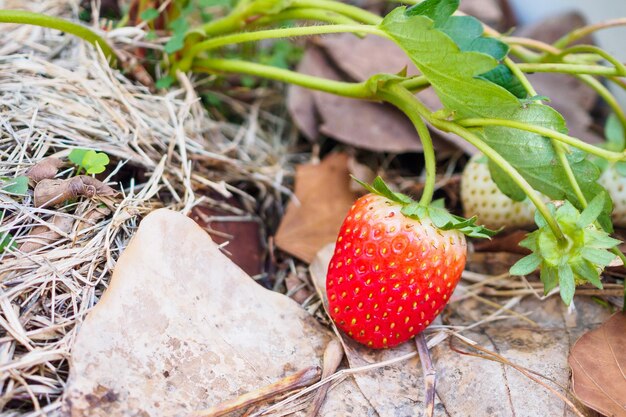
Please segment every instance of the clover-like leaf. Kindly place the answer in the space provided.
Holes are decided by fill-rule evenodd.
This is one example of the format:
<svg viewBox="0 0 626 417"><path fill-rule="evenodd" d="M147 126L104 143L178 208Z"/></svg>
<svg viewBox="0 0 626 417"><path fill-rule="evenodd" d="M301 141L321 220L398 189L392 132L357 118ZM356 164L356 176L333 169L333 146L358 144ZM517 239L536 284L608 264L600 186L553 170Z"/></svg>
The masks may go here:
<svg viewBox="0 0 626 417"><path fill-rule="evenodd" d="M83 170L88 174L98 174L104 171L110 160L107 154L101 152L97 152L93 150L79 149L75 149L70 152L68 157L78 168Z"/></svg>
<svg viewBox="0 0 626 417"><path fill-rule="evenodd" d="M0 189L4 192L10 194L22 196L28 194L28 188L29 178L25 176L19 176L12 178L8 177L0 178Z"/></svg>

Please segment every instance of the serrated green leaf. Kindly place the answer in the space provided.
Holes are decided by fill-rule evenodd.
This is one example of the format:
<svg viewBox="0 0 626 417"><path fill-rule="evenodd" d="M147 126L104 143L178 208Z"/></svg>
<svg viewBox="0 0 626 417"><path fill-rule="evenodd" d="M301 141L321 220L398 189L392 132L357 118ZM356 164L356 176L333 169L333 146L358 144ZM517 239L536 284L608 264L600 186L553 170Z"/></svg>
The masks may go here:
<svg viewBox="0 0 626 417"><path fill-rule="evenodd" d="M156 88L161 89L166 89L170 87L173 83L175 80L173 76L169 75L166 76L161 78L157 80L155 84Z"/></svg>
<svg viewBox="0 0 626 417"><path fill-rule="evenodd" d="M534 253L533 253L517 261L509 270L509 274L518 276L527 275L533 272L538 268L542 261L541 257Z"/></svg>
<svg viewBox="0 0 626 417"><path fill-rule="evenodd" d="M444 22L459 8L459 0L426 0L405 10L407 16L425 16L433 20L436 25L442 24Z"/></svg>
<svg viewBox="0 0 626 417"><path fill-rule="evenodd" d="M572 302L575 291L575 282L574 275L572 269L569 264L564 264L559 266L558 273L559 277L560 293L561 297L565 304L569 306Z"/></svg>
<svg viewBox="0 0 626 417"><path fill-rule="evenodd" d="M184 34L189 28L189 24L186 19L186 18L182 16L170 22L168 26L172 31L174 35L184 35Z"/></svg>
<svg viewBox="0 0 626 417"><path fill-rule="evenodd" d="M1 178L0 189L5 192L10 194L22 196L28 194L28 187L29 181L28 177L24 176L20 176L12 178L9 177Z"/></svg>
<svg viewBox="0 0 626 417"><path fill-rule="evenodd" d="M440 208L445 208L445 200L442 198L438 198L440 199L433 200L430 204L431 207Z"/></svg>
<svg viewBox="0 0 626 417"><path fill-rule="evenodd" d="M609 265L617 256L611 253L606 250L586 247L581 250L581 254L584 259L596 265L605 266Z"/></svg>
<svg viewBox="0 0 626 417"><path fill-rule="evenodd" d="M433 207L432 206L428 208L428 213L431 220L435 226L439 228L443 228L451 224L455 224L455 219L447 210L439 208Z"/></svg>
<svg viewBox="0 0 626 417"><path fill-rule="evenodd" d="M184 47L184 40L185 38L184 33L175 33L168 41L164 46L164 51L168 54L172 54L180 50Z"/></svg>
<svg viewBox="0 0 626 417"><path fill-rule="evenodd" d="M416 202L411 203L406 205L401 208L401 213L407 217L418 219L423 219L421 218L427 217L428 213L426 207L423 206Z"/></svg>
<svg viewBox="0 0 626 417"><path fill-rule="evenodd" d="M525 99L528 94L523 84L519 80L505 64L499 64L493 69L479 76L481 78L501 86L518 98L521 99Z"/></svg>
<svg viewBox="0 0 626 417"><path fill-rule="evenodd" d="M436 23L436 27L449 36L457 45L463 51L472 51L484 53L491 56L500 62L509 52L509 46L497 39L483 37L484 28L481 22L477 19L471 16L451 16L440 24Z"/></svg>
<svg viewBox="0 0 626 417"><path fill-rule="evenodd" d="M562 133L568 133L564 118L550 106L537 103L523 105L516 96L502 87L479 76L493 70L498 64L498 60L483 53L462 51L448 35L436 29L436 25L446 13L437 14L436 22L423 15L407 15L400 7L387 15L380 26L408 55L421 72L429 81L445 108L453 112L457 119L472 118L495 118L515 121L542 127ZM502 156L538 191L554 200L569 200L582 210L577 194L560 162L550 139L534 133L502 126L486 126L469 129ZM585 197L590 200L604 189L597 182L599 170L587 160L578 160L578 155L568 155L573 173ZM518 187L502 175L495 175L492 169L492 178L505 194L520 200L523 196ZM609 213L610 201L605 208L605 213ZM434 7L437 2L432 2L430 8Z"/></svg>
<svg viewBox="0 0 626 417"><path fill-rule="evenodd" d="M585 246L598 249L610 249L622 243L620 240L610 237L604 230L599 230L587 229L585 232Z"/></svg>
<svg viewBox="0 0 626 417"><path fill-rule="evenodd" d="M526 236L523 240L519 242L519 246L529 249L532 251L536 251L537 249L537 233L532 233L526 234Z"/></svg>
<svg viewBox="0 0 626 417"><path fill-rule="evenodd" d="M599 277L600 277L599 271L588 262L586 261L581 261L572 266L574 273L581 278L589 282L593 285L600 289L604 289Z"/></svg>
<svg viewBox="0 0 626 417"><path fill-rule="evenodd" d="M367 184L352 176L354 180L370 192L384 197L390 200L404 205L413 203L414 202L409 196L399 193L393 192L379 175L374 180L371 185Z"/></svg>
<svg viewBox="0 0 626 417"><path fill-rule="evenodd" d="M556 288L559 282L558 274L558 270L556 268L548 266L543 264L540 270L540 279L544 285L544 295L546 295L555 288Z"/></svg>
<svg viewBox="0 0 626 417"><path fill-rule="evenodd" d="M149 22L155 19L159 16L159 12L157 9L153 8L148 8L141 12L140 16L141 20L145 22Z"/></svg>
<svg viewBox="0 0 626 417"><path fill-rule="evenodd" d="M587 226L595 222L598 217L603 211L606 197L606 193L600 193L593 199L583 211L580 216L577 222L577 225L582 228Z"/></svg>
<svg viewBox="0 0 626 417"><path fill-rule="evenodd" d="M2 253L7 250L14 249L16 246L13 235L9 233L3 233L5 234L0 234L0 253Z"/></svg>
<svg viewBox="0 0 626 417"><path fill-rule="evenodd" d="M626 142L623 127L617 116L612 112L607 119L605 124L604 131L607 142L607 149L617 152L622 152L626 146Z"/></svg>

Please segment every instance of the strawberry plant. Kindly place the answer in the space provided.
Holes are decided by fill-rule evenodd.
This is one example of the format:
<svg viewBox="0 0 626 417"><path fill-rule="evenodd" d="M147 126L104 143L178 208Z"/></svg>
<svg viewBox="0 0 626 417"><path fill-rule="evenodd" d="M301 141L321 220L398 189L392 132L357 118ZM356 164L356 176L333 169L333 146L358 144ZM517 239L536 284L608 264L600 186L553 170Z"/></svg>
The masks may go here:
<svg viewBox="0 0 626 417"><path fill-rule="evenodd" d="M527 201L535 207L537 228L522 244L534 252L511 269L512 274L528 274L538 268L547 291L559 286L564 303L571 304L576 284L588 282L601 288L600 273L614 258L626 259L616 247L618 242L611 238L612 195L600 183L601 171L591 159L601 159L614 169L620 169L626 159L625 146L597 147L569 135L566 122L530 84L525 73L554 72L569 74L595 89L617 115L613 127L623 135L626 116L598 76L625 89L626 66L598 47L571 44L610 24L589 26L573 32L551 44L499 34L472 17L456 14L460 0L426 0L409 7L398 7L384 17L334 0L239 0L220 17L193 21L187 15L194 2L174 0L165 9L152 2L142 2L141 17L152 22L162 18L171 35L160 63L160 71L169 74L164 87L175 80L176 71L210 74L232 73L275 80L346 97L390 103L406 114L413 124L422 142L427 177L418 203L391 191L379 180L369 189L374 193L359 201L344 223L328 278L332 317L354 338L373 347L385 347L415 335L439 313L457 280L465 258L463 236L489 237L493 232L475 225L477 220L454 217L432 200L435 187L436 165L435 153L428 127L460 136L485 156L489 175L501 193L516 202ZM396 74L378 74L363 82L342 82L303 74L278 66L230 57L225 48L246 43L335 33L348 33L383 37L397 43L420 71L420 76L407 76L400 67ZM73 33L97 45L113 60L115 53L100 36L80 26L56 18L0 10L0 21L38 24ZM444 105L439 109L430 109L414 93L431 87ZM401 255L393 254L394 238L405 241ZM294 21L325 23L304 25L284 25ZM391 278L395 267L403 273ZM381 239L374 239L375 231L380 229ZM367 259L370 248L376 255ZM424 247L429 255L419 256ZM367 271L358 276L361 266Z"/></svg>

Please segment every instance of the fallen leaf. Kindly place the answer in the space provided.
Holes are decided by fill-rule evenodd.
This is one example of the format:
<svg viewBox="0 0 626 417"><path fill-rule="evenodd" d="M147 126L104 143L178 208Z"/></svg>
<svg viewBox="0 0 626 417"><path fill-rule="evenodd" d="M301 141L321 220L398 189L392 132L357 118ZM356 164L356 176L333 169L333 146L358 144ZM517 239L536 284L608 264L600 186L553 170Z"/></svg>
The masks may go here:
<svg viewBox="0 0 626 417"><path fill-rule="evenodd" d="M332 62L324 64L332 69L331 65L335 65L354 81L365 81L373 75L380 73L397 73L406 69L408 75L418 75L418 70L400 47L392 41L384 38L373 36L367 36L359 38L351 34L339 34L325 37L319 42L326 54ZM453 149L449 144L454 144L469 154L473 154L477 152L475 148L464 140L455 135L434 129L430 130L438 157L446 157L445 153ZM443 108L440 101L433 89L429 88L417 93L418 98L428 107L432 110ZM333 103L329 97L328 102L318 103L318 107L324 121L328 123L322 106ZM341 118L337 116L330 120L337 121L333 125L333 131L341 129ZM415 136L415 128L407 122L408 137ZM359 116L355 113L355 119L361 122L368 120L368 116ZM373 55L380 57L376 59L368 59ZM332 110L328 109L329 117L333 115ZM396 111L403 118L407 118L402 114ZM337 71L334 76L339 77ZM318 62L319 66L325 65ZM316 92L315 97L320 97Z"/></svg>
<svg viewBox="0 0 626 417"><path fill-rule="evenodd" d="M118 193L114 189L95 178L82 175L67 179L45 179L40 181L36 186L34 192L34 203L36 207L48 207L57 205L74 198L81 196L89 198L98 198L110 196L114 196Z"/></svg>
<svg viewBox="0 0 626 417"><path fill-rule="evenodd" d="M52 217L51 221L52 227L44 225L37 226L31 229L25 241L19 246L19 250L26 253L33 252L43 247L51 244L57 241L62 235L61 233L66 234L70 232L74 223L74 219L70 216L59 214L57 214Z"/></svg>
<svg viewBox="0 0 626 417"><path fill-rule="evenodd" d="M43 159L30 168L26 173L26 175L28 178L36 183L44 179L51 179L55 177L59 169L64 165L63 161L57 158L52 157L48 157Z"/></svg>
<svg viewBox="0 0 626 417"><path fill-rule="evenodd" d="M308 139L313 141L319 138L319 126L321 122L315 104L313 91L296 85L290 85L288 89L287 98L287 108L294 122L302 134ZM306 73L310 68L314 68L315 63L310 61L317 59L316 53L307 50L298 64L296 68L297 72L302 73Z"/></svg>
<svg viewBox="0 0 626 417"><path fill-rule="evenodd" d="M615 314L599 327L582 336L574 345L569 356L569 363L572 369L572 383L574 393L579 400L587 406L607 416L616 417L626 416L626 349L626 315L620 312Z"/></svg>
<svg viewBox="0 0 626 417"><path fill-rule="evenodd" d="M326 329L289 297L262 288L223 254L205 231L189 218L179 213L161 209L150 214L141 223L135 235L120 257L106 292L81 325L72 352L70 375L64 399L65 411L73 417L165 416L184 415L213 406L267 386L310 366L320 366L323 353L331 338ZM352 399L337 399L342 405L337 415L347 415Z"/></svg>
<svg viewBox="0 0 626 417"><path fill-rule="evenodd" d="M239 219L230 212L216 207L196 206L191 210L190 217L208 232L217 244L229 243L223 247L226 255L249 275L254 276L260 274L263 269L264 249L261 244L262 241L259 222L252 220ZM233 199L228 199L227 204L239 207L238 203ZM226 221L223 216L229 217Z"/></svg>
<svg viewBox="0 0 626 417"><path fill-rule="evenodd" d="M350 181L348 166L349 157L345 154L339 153L333 153L328 156L319 164L298 165L296 172L295 185L295 196L298 201L292 201L288 204L286 212L278 228L275 239L276 245L281 249L307 262L311 262L318 251L325 245L335 241L343 220L356 198L355 194L350 189Z"/></svg>
<svg viewBox="0 0 626 417"><path fill-rule="evenodd" d="M297 113L293 113L294 120L307 131L307 137L314 135L312 126L319 122L323 123L316 130L334 139L358 148L379 152L391 152L395 153L412 152L422 152L422 147L414 127L407 117L390 105L343 97L317 91L312 92L315 107L306 104L306 98L300 98L300 104L305 103ZM306 74L337 80L342 79L341 74L330 64L322 51L314 46L309 46L305 53L299 70ZM440 157L452 151L452 147L445 142L434 138Z"/></svg>

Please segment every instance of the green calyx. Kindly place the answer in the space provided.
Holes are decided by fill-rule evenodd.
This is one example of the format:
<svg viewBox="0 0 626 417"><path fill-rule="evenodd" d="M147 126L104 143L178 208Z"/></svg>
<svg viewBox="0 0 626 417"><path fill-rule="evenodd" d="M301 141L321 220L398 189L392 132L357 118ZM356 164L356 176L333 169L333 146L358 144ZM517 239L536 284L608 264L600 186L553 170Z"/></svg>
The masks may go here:
<svg viewBox="0 0 626 417"><path fill-rule="evenodd" d="M556 287L560 285L560 295L566 305L570 305L573 299L575 287L588 282L601 289L600 273L615 259L615 255L607 250L619 245L620 241L611 237L603 230L596 226L596 220L603 210L606 195L602 193L592 200L584 211L580 212L570 203L566 200L557 210L551 203L550 208L564 235L566 240L558 240L541 215L536 213L535 220L539 228L530 234L521 242L520 246L530 249L533 253L518 261L510 270L511 275L527 275L540 267L540 277L544 285L545 295Z"/></svg>
<svg viewBox="0 0 626 417"><path fill-rule="evenodd" d="M454 215L448 212L444 207L443 198L426 204L422 204L417 202L410 197L404 194L392 191L382 179L378 175L371 185L363 182L353 177L353 179L370 192L382 196L402 206L401 213L405 216L416 220L429 219L439 230L456 230L464 234L469 237L480 238L489 238L495 235L498 231L491 230L475 223L477 219L475 216L469 219Z"/></svg>

